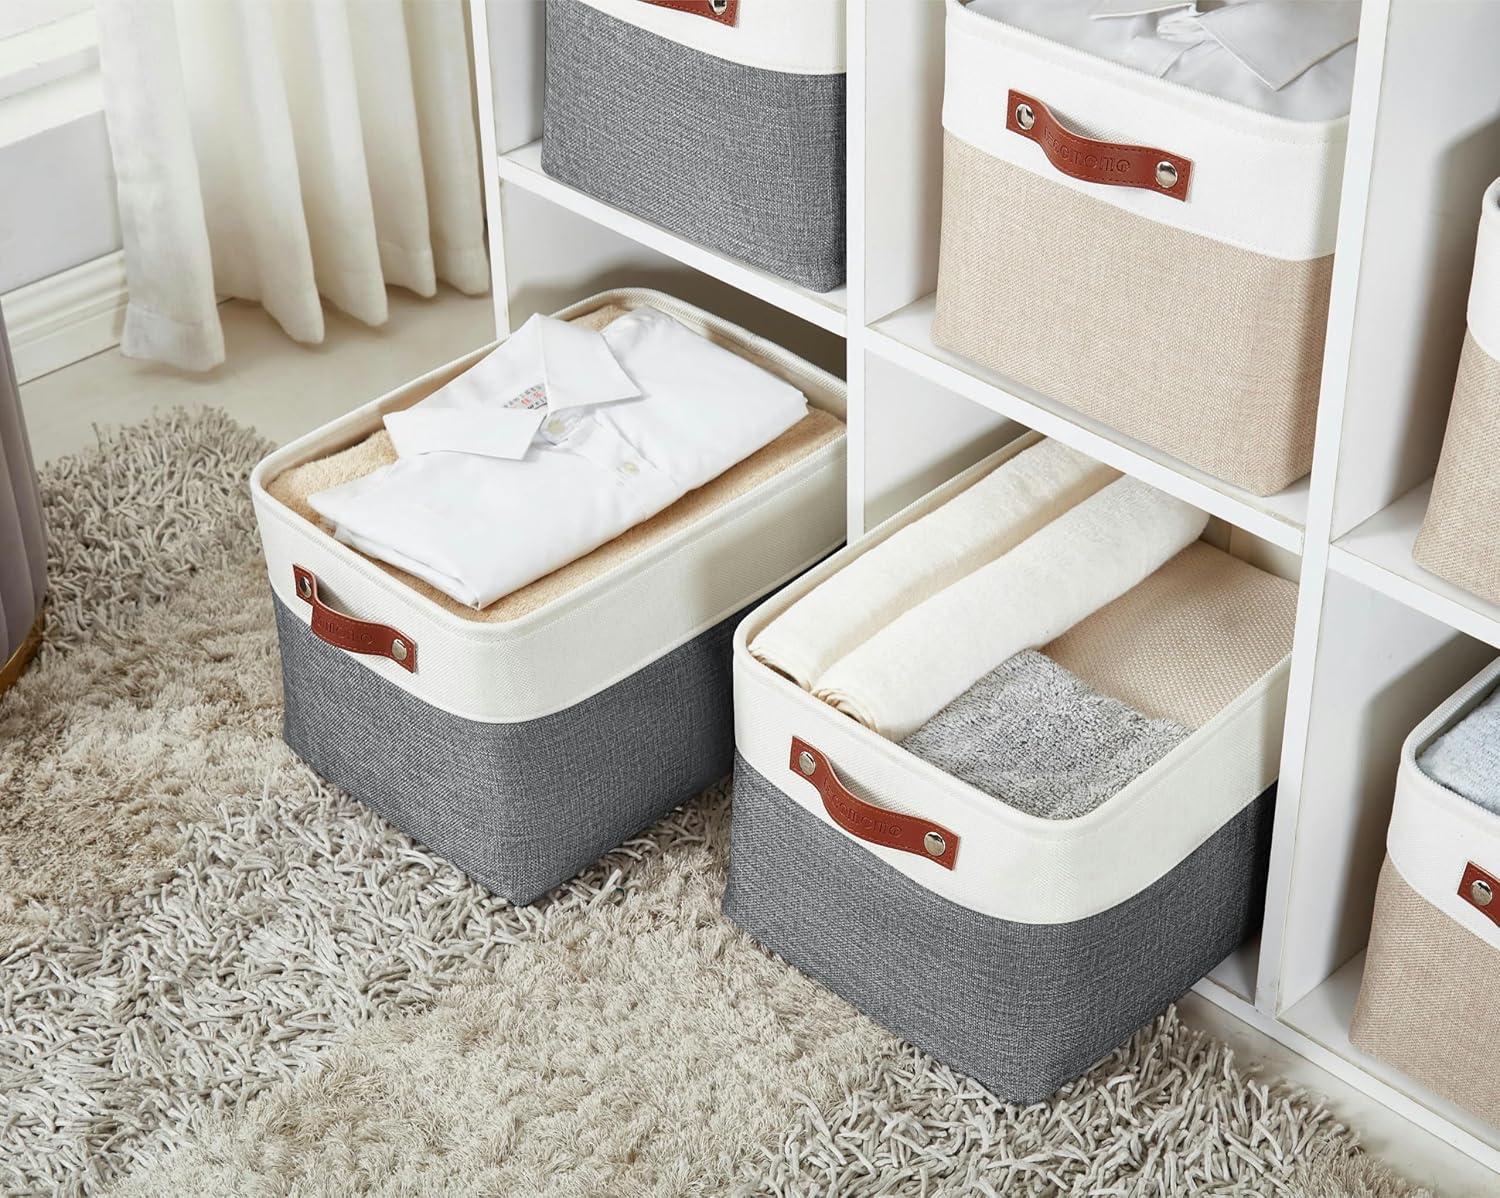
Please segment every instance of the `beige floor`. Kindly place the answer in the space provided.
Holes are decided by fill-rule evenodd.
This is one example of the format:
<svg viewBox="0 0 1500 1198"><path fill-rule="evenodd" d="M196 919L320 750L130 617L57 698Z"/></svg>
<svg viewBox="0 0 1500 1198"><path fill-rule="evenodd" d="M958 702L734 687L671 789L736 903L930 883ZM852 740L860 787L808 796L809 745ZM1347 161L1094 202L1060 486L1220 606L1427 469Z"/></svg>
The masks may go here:
<svg viewBox="0 0 1500 1198"><path fill-rule="evenodd" d="M208 375L196 376L127 360L111 350L23 386L23 404L36 456L43 462L92 443L94 424L137 421L158 408L214 404L278 441L286 441L492 338L491 304L446 291L428 302L393 290L389 325L374 331L330 312L327 342L318 348L292 344L257 307L237 302L221 307L230 361ZM1373 1151L1416 1180L1425 1182L1446 1198L1478 1198L1500 1192L1500 1177L1204 1000L1191 996L1182 1006L1191 1022L1233 1043L1243 1058L1257 1063L1268 1076L1279 1076L1326 1096L1337 1116L1360 1132Z"/></svg>
<svg viewBox="0 0 1500 1198"><path fill-rule="evenodd" d="M134 422L163 407L214 405L282 443L494 338L493 309L489 297L471 298L445 288L429 301L395 289L390 290L390 321L380 328L370 328L329 309L325 343L308 347L290 341L258 306L233 300L221 306L228 361L209 373L193 374L125 358L115 349L27 383L21 390L24 412L35 455L43 462L94 443L94 425Z"/></svg>

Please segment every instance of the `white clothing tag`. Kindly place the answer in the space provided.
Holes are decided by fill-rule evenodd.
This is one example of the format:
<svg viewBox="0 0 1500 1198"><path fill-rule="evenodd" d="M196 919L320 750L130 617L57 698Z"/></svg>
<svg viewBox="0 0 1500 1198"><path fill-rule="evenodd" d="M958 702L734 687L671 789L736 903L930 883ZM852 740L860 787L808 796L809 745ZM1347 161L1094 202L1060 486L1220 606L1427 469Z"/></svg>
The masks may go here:
<svg viewBox="0 0 1500 1198"><path fill-rule="evenodd" d="M527 388L502 405L508 410L541 411L547 407L547 389L544 382L538 382Z"/></svg>

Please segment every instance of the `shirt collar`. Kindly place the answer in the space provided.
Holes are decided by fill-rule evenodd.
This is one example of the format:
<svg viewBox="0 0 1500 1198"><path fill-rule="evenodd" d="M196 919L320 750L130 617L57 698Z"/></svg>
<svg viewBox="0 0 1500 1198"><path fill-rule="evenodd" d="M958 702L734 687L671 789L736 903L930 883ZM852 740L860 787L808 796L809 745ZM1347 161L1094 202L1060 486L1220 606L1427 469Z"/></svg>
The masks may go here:
<svg viewBox="0 0 1500 1198"><path fill-rule="evenodd" d="M1193 0L1096 0L1091 16L1095 20L1180 11L1272 90L1281 90L1316 64L1358 39L1361 6L1358 0L1241 0L1201 11Z"/></svg>
<svg viewBox="0 0 1500 1198"><path fill-rule="evenodd" d="M606 339L600 332L546 316L534 316L521 330L522 335L532 330L546 388L548 411L558 411L639 397L641 392L617 361Z"/></svg>
<svg viewBox="0 0 1500 1198"><path fill-rule="evenodd" d="M621 367L601 333L538 314L477 364L412 408L387 414L384 421L400 458L435 452L459 452L514 460L524 458L543 419L550 413L638 397L640 390Z"/></svg>

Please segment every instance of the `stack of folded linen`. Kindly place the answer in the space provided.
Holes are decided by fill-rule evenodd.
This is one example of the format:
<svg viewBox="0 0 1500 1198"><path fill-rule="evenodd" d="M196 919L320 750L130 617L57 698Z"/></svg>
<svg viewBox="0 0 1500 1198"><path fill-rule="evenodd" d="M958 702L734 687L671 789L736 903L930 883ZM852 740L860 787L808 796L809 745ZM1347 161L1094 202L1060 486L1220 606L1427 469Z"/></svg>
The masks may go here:
<svg viewBox="0 0 1500 1198"><path fill-rule="evenodd" d="M388 413L384 422L398 459L359 477L307 496L308 505L334 527L334 536L368 556L398 567L474 609L482 608L585 555L652 517L781 436L809 413L803 393L764 369L695 333L663 311L642 306L596 330L538 315L467 372L407 410Z"/></svg>
<svg viewBox="0 0 1500 1198"><path fill-rule="evenodd" d="M759 660L809 690L838 661L912 607L1003 554L1117 477L1118 473L1053 440L1043 440L986 475L937 510L872 547L820 587L803 597L758 635L749 650Z"/></svg>
<svg viewBox="0 0 1500 1198"><path fill-rule="evenodd" d="M1103 466L1055 441L1044 440L1005 462L947 503L873 547L779 616L749 645L752 655L881 734L900 741L1002 662L1024 649L1041 647L1134 586L1201 535L1207 520L1203 512Z"/></svg>
<svg viewBox="0 0 1500 1198"><path fill-rule="evenodd" d="M942 506L887 537L790 607L750 642L750 653L825 701L922 758L1020 810L1046 819L1076 818L1098 807L1159 761L1286 655L1297 588L1200 541L1207 515L1134 479L1124 478L1055 442L1044 440L1010 459Z"/></svg>
<svg viewBox="0 0 1500 1198"><path fill-rule="evenodd" d="M1018 651L1043 646L1141 581L1203 532L1206 514L1133 478L1119 478L1082 501L1004 553L902 613L831 666L814 684L814 694L892 740L904 739L975 682Z"/></svg>
<svg viewBox="0 0 1500 1198"><path fill-rule="evenodd" d="M1295 620L1296 586L1198 540L1134 587L1037 652L1024 651L1001 664L902 742L905 749L1018 809L1045 819L1075 818L1103 804L1215 716L1288 654Z"/></svg>

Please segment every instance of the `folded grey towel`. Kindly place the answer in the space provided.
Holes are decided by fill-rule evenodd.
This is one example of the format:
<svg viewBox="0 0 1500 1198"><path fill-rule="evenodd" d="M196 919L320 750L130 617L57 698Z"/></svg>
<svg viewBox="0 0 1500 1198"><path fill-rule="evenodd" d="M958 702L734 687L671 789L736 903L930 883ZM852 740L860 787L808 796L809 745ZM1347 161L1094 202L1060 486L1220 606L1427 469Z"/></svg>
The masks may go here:
<svg viewBox="0 0 1500 1198"><path fill-rule="evenodd" d="M1500 691L1495 691L1458 724L1436 738L1418 757L1418 766L1433 780L1491 812L1500 814Z"/></svg>
<svg viewBox="0 0 1500 1198"><path fill-rule="evenodd" d="M1170 720L1150 718L1121 702L1098 693L1040 652L1027 650L1010 657L901 743L906 750L1019 810L1047 819L1076 818L1102 805L1189 735L1188 729Z"/></svg>

